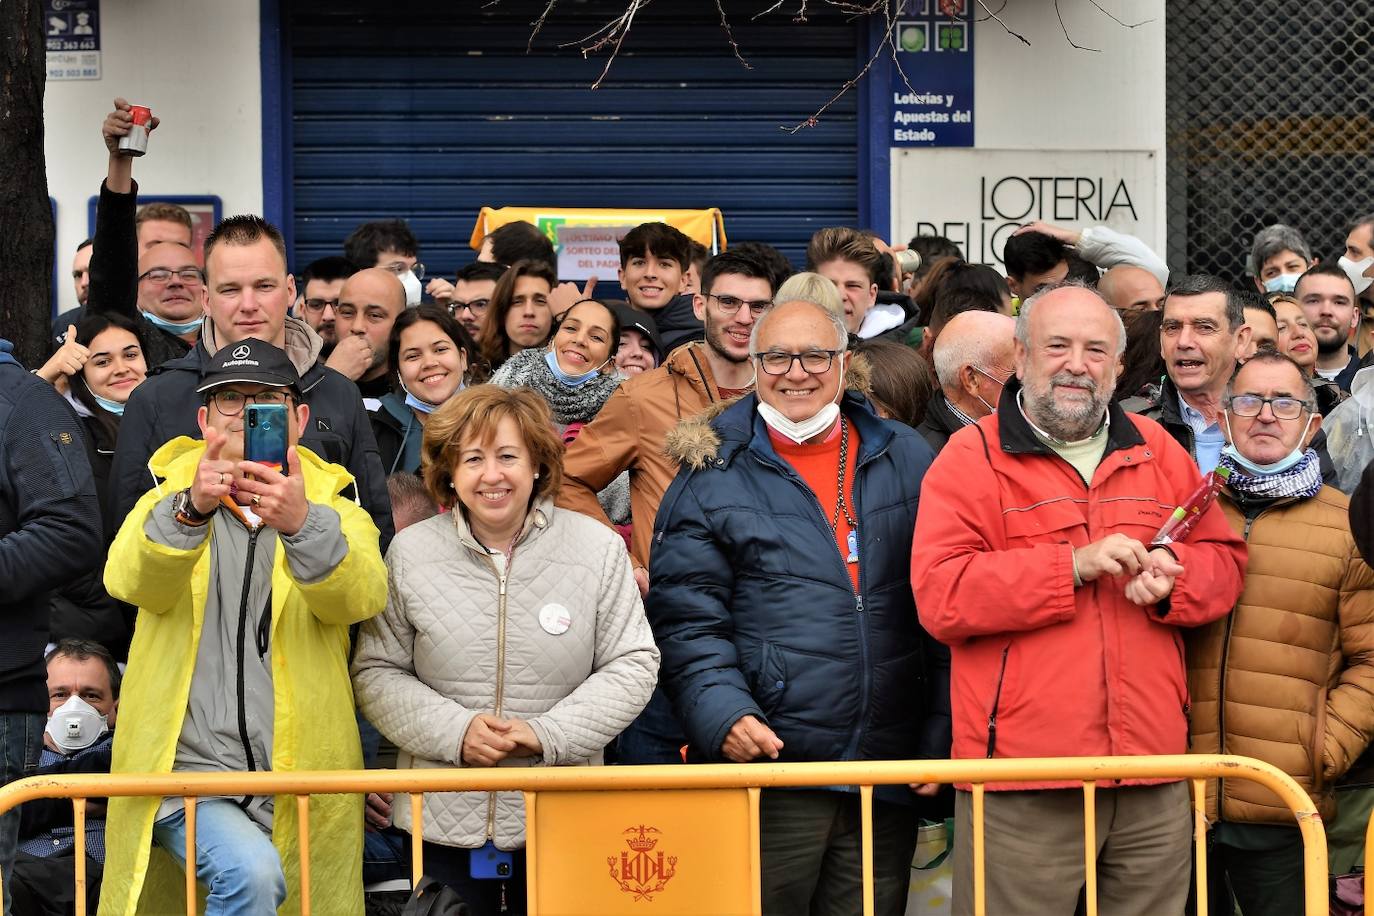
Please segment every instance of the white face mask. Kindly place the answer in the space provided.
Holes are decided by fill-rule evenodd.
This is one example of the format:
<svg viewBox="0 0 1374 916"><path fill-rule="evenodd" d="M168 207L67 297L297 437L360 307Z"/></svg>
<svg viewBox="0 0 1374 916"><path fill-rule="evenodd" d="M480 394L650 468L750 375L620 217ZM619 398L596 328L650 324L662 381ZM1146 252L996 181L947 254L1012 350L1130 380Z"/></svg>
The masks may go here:
<svg viewBox="0 0 1374 916"><path fill-rule="evenodd" d="M1343 255L1338 261L1339 266L1344 270L1354 286L1356 295L1362 295L1374 281L1374 279L1364 274L1374 264L1374 256L1368 257L1358 261L1353 261Z"/></svg>
<svg viewBox="0 0 1374 916"><path fill-rule="evenodd" d="M107 718L96 709L74 694L50 716L45 730L57 747L69 753L85 749L95 744L108 730Z"/></svg>
<svg viewBox="0 0 1374 916"><path fill-rule="evenodd" d="M1263 282L1265 290L1270 293L1291 293L1295 290L1298 279L1301 277L1301 273L1283 273Z"/></svg>
<svg viewBox="0 0 1374 916"><path fill-rule="evenodd" d="M405 290L406 300L406 306L411 307L419 305L421 301L422 288L420 280L411 269L397 275Z"/></svg>
<svg viewBox="0 0 1374 916"><path fill-rule="evenodd" d="M757 411L770 429L798 444L802 443L817 436L833 427L840 414L838 401L844 390L845 372L844 354L840 354L841 362L838 389L834 398L811 417L798 421L791 420L760 397L757 404Z"/></svg>

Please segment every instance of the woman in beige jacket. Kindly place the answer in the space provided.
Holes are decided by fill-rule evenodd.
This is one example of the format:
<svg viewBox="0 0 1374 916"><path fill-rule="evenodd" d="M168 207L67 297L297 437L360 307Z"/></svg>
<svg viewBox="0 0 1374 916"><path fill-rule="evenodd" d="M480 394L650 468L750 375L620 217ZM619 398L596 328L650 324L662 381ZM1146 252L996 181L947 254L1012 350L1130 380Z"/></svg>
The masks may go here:
<svg viewBox="0 0 1374 916"><path fill-rule="evenodd" d="M562 444L554 433L548 408L533 391L482 385L460 393L433 413L424 431L424 479L435 500L452 510L405 529L388 551L389 597L386 611L362 630L353 666L354 685L363 714L400 749L400 767L579 765L601 763L602 748L637 716L655 687L659 659L622 540L611 530L578 513L553 508L551 497L560 484ZM475 913L524 912L524 810L520 793L428 794L424 805L425 874L457 889ZM397 827L411 829L408 804L394 806Z"/></svg>

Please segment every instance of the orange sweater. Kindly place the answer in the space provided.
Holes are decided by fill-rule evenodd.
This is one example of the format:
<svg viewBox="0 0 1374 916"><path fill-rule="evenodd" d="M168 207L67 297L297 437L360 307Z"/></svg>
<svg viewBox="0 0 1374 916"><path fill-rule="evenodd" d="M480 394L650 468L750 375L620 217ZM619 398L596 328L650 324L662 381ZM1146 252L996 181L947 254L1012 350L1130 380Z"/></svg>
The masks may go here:
<svg viewBox="0 0 1374 916"><path fill-rule="evenodd" d="M827 522L835 521L838 493L838 481L841 437L838 424L832 433L820 443L799 445L770 431L770 439L778 455L798 473L816 497ZM860 441L857 430L850 424L849 429L848 457L845 480L846 490L846 504L851 515L856 515L853 499L853 485L856 457L859 451ZM835 540L842 557L850 557L849 537L853 529L841 510L835 529ZM857 561L845 563L856 592L859 587L859 565Z"/></svg>

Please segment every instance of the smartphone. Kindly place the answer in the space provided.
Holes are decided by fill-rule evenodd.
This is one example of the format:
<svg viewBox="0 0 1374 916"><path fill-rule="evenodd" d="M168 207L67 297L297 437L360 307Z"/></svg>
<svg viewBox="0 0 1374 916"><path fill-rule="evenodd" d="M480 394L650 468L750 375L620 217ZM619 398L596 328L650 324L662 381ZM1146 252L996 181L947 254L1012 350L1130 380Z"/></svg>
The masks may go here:
<svg viewBox="0 0 1374 916"><path fill-rule="evenodd" d="M287 473L286 451L288 446L288 430L287 409L285 405L250 404L245 407L244 446L244 459L265 465L283 474Z"/></svg>
<svg viewBox="0 0 1374 916"><path fill-rule="evenodd" d="M474 879L509 879L513 871L513 853L496 848L493 841L488 840L484 846L470 851L470 877Z"/></svg>

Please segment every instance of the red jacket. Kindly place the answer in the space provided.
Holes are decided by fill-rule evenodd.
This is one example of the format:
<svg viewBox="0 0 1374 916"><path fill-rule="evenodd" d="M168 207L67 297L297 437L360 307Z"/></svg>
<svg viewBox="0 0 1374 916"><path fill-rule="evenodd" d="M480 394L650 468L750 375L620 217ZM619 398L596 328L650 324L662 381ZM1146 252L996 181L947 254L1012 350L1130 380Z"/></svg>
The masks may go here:
<svg viewBox="0 0 1374 916"><path fill-rule="evenodd" d="M1190 456L1154 421L1125 413L1112 403L1107 448L1089 487L1071 466L1036 439L1015 401L1012 382L998 412L955 434L924 477L913 547L912 578L921 625L950 647L954 758L1185 754L1188 740L1188 696L1180 626L1198 626L1229 613L1241 591L1246 560L1245 546L1214 503L1175 554L1185 568L1168 599L1153 607L1138 607L1124 596L1125 580L1103 577L1075 589L1071 550L1120 532L1147 544L1174 507L1187 499L1201 478Z"/></svg>

